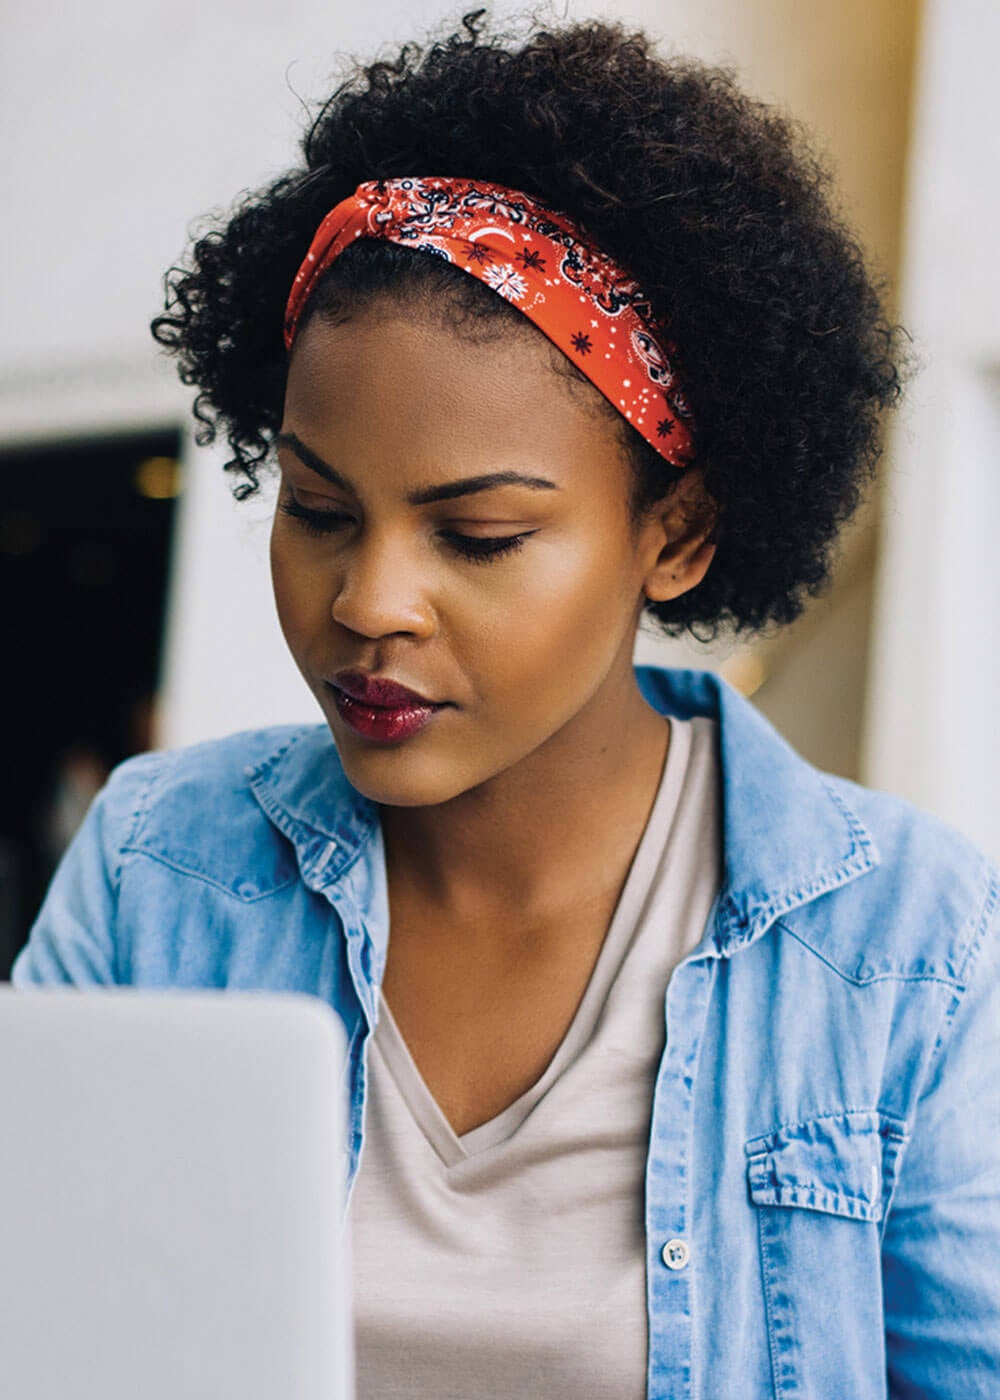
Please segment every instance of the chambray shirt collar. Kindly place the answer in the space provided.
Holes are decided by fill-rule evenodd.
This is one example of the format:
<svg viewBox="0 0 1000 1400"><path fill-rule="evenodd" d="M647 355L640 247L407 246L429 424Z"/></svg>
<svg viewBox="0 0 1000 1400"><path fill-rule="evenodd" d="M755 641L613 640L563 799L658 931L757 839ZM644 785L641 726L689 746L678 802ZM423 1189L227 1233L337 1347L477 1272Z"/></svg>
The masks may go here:
<svg viewBox="0 0 1000 1400"><path fill-rule="evenodd" d="M798 755L751 704L717 676L707 671L636 667L637 680L646 699L660 712L682 719L703 715L719 721L721 751L725 877L711 936L716 954L726 957L761 936L774 921L794 909L875 869L879 858L871 835L837 786ZM384 903L380 829L376 806L351 787L343 773L328 729L322 725L294 732L260 764L248 771L251 787L264 812L294 845L305 882L333 896L335 884L357 885L353 898ZM358 859L368 849L369 861Z"/></svg>
<svg viewBox="0 0 1000 1400"><path fill-rule="evenodd" d="M723 837L725 876L712 935L717 953L726 957L758 938L782 915L875 869L880 860L872 836L843 795L843 789L797 754L754 706L719 677L706 671L637 667L637 677L644 696L661 712L684 719L703 714L719 722L723 799Z"/></svg>
<svg viewBox="0 0 1000 1400"><path fill-rule="evenodd" d="M267 758L247 772L252 791L264 812L295 848L303 878L310 887L318 889L342 878L380 829L376 805L355 790L347 780L327 725L319 725L294 731Z"/></svg>

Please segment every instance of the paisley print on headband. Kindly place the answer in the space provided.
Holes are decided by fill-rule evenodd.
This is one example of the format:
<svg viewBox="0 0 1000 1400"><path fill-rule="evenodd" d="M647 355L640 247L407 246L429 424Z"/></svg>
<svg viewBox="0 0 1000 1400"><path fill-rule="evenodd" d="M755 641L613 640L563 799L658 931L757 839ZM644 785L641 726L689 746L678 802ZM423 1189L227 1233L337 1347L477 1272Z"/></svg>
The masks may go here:
<svg viewBox="0 0 1000 1400"><path fill-rule="evenodd" d="M340 253L357 238L379 238L445 258L486 285L528 317L667 461L682 468L694 457L694 422L674 367L675 349L659 335L648 301L638 284L569 219L526 194L487 182L445 177L407 178L366 182L324 217L293 283L286 310L284 329L285 347L290 353L300 319L319 279Z"/></svg>

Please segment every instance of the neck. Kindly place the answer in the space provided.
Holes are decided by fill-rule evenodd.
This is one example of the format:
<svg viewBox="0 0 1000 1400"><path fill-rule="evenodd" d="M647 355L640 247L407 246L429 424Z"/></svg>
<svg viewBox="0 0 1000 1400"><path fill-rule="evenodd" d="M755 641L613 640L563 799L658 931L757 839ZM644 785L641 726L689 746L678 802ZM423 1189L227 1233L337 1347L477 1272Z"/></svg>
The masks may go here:
<svg viewBox="0 0 1000 1400"><path fill-rule="evenodd" d="M556 910L575 900L598 897L611 887L620 887L649 816L662 773L670 727L642 698L629 660L626 673L604 687L573 720L520 763L473 789L434 807L380 809L390 885L403 882L428 905L454 915L474 911L479 914Z"/></svg>

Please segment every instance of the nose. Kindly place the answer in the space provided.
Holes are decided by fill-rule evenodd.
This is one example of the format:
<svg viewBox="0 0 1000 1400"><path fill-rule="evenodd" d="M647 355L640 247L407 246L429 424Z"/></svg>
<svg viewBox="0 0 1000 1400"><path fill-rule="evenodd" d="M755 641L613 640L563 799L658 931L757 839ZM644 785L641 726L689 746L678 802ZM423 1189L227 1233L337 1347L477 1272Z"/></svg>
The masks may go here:
<svg viewBox="0 0 1000 1400"><path fill-rule="evenodd" d="M399 634L425 639L433 634L436 625L434 612L427 595L426 580L412 550L388 534L365 530L342 558L342 569L331 607L332 618L342 627L370 639Z"/></svg>

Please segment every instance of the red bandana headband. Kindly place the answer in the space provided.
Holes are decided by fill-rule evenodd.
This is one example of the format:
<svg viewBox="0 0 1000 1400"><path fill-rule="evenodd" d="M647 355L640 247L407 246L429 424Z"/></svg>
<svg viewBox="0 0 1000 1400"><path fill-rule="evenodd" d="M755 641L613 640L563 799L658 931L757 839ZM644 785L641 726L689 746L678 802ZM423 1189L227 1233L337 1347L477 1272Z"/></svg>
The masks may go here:
<svg viewBox="0 0 1000 1400"><path fill-rule="evenodd" d="M366 181L324 217L293 283L285 314L284 342L290 352L300 318L322 274L355 238L380 238L442 257L489 286L529 318L573 363L663 457L678 468L688 465L694 453L694 423L671 361L673 347L660 338L647 301L637 284L569 219L523 193L489 183L442 177Z"/></svg>

